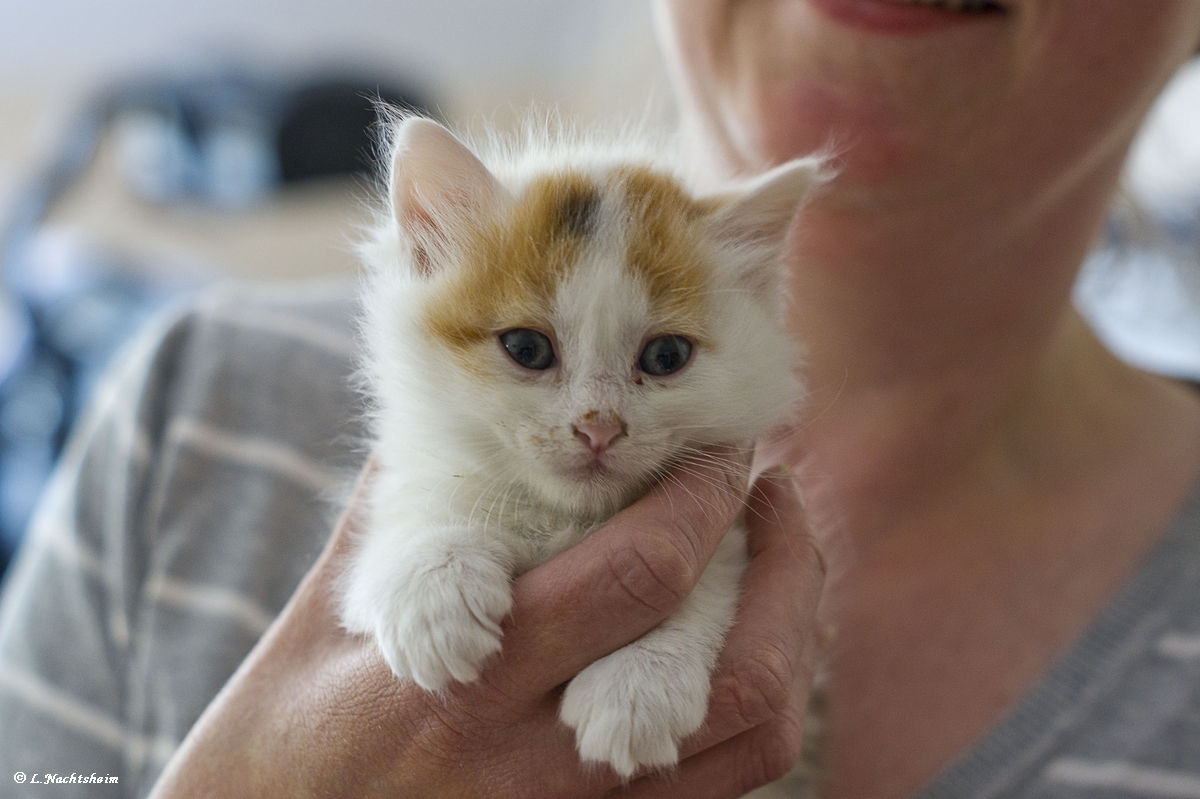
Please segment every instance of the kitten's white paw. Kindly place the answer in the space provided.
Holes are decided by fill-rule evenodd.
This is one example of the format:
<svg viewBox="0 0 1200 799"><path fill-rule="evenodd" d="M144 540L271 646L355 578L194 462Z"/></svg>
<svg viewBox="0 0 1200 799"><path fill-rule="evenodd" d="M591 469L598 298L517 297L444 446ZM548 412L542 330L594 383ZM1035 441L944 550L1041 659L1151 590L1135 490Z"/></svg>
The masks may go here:
<svg viewBox="0 0 1200 799"><path fill-rule="evenodd" d="M636 642L597 661L578 674L567 686L560 710L560 719L575 730L577 747L583 760L605 762L626 779L641 767L665 767L678 763L678 743L700 727L707 712L710 678L706 669L680 659L639 649Z"/></svg>
<svg viewBox="0 0 1200 799"><path fill-rule="evenodd" d="M477 678L487 658L501 650L501 620L510 612L512 601L509 573L485 555L470 552L455 554L411 572L395 583L393 593L376 620L375 634L385 659L398 677L411 680L427 690L440 690L452 681L471 682Z"/></svg>

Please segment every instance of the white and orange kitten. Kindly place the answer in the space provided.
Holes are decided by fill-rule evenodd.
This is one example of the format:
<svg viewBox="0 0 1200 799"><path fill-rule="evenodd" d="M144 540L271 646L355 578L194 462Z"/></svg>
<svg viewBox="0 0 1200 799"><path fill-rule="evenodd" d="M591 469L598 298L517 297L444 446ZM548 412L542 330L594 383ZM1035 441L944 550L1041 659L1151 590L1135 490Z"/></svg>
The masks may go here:
<svg viewBox="0 0 1200 799"><path fill-rule="evenodd" d="M363 326L379 470L372 487L369 522L347 577L342 617L349 630L374 636L394 673L431 691L476 678L487 659L502 650L501 621L512 608L510 580L573 545L640 496L668 469L713 445L750 446L754 438L790 419L799 395L792 346L782 329L781 251L787 230L821 170L817 159L793 160L727 193L697 197L671 157L630 137L602 143L563 135L527 136L524 144L491 145L478 156L438 123L407 117L394 129L388 214L364 250L369 267ZM592 664L567 684L560 711L584 760L608 763L621 775L677 762L679 741L699 728L707 710L712 671L735 612L740 578L747 560L744 526L739 520L726 536L692 593L670 617L639 639Z"/></svg>

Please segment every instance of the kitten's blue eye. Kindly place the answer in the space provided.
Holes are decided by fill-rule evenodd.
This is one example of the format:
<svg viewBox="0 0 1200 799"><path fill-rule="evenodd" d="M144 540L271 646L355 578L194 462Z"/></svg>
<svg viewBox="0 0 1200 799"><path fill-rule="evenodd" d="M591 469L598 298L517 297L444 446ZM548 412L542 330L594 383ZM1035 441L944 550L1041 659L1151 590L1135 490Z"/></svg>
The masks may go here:
<svg viewBox="0 0 1200 799"><path fill-rule="evenodd" d="M524 328L516 328L500 334L499 339L510 357L517 363L529 369L544 370L552 366L556 360L552 344L547 336L535 330Z"/></svg>
<svg viewBox="0 0 1200 799"><path fill-rule="evenodd" d="M653 339L647 343L640 356L638 366L644 373L655 376L664 376L675 372L682 368L688 361L691 353L691 343L684 337L673 335L668 335Z"/></svg>

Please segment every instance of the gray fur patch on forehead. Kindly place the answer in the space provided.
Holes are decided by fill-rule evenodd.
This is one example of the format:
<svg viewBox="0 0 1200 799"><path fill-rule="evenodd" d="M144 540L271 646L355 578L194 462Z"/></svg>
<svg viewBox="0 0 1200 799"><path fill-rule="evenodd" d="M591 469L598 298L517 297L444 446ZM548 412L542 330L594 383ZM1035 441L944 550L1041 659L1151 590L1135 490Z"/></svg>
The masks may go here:
<svg viewBox="0 0 1200 799"><path fill-rule="evenodd" d="M571 237L587 238L595 232L601 197L599 191L593 186L577 186L560 198L555 210L556 220L556 228L562 233Z"/></svg>

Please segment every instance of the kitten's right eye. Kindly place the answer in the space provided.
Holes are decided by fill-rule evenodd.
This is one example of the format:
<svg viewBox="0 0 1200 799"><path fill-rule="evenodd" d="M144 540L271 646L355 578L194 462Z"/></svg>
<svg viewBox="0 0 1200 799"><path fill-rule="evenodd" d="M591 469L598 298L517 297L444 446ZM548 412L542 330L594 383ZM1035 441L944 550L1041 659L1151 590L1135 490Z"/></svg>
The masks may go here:
<svg viewBox="0 0 1200 799"><path fill-rule="evenodd" d="M685 337L674 335L667 335L653 339L646 344L639 359L639 368L647 374L655 376L665 376L679 371L689 360L692 348L691 344Z"/></svg>
<svg viewBox="0 0 1200 799"><path fill-rule="evenodd" d="M556 360L552 344L547 336L538 331L525 328L516 328L500 334L499 340L511 358L517 363L529 369L544 370L552 366Z"/></svg>

